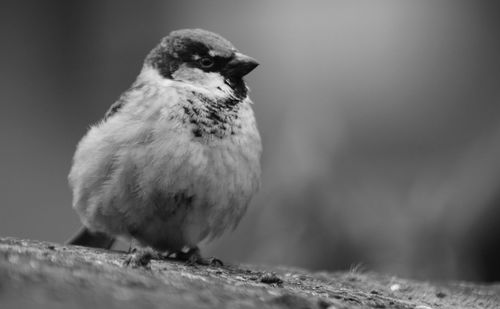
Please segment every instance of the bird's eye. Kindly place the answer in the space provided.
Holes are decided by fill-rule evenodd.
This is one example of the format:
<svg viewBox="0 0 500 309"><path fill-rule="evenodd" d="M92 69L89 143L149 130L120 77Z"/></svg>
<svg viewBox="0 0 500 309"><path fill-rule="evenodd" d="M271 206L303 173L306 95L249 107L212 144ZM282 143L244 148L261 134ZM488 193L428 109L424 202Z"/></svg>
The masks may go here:
<svg viewBox="0 0 500 309"><path fill-rule="evenodd" d="M206 57L199 59L199 64L204 68L209 68L213 66L214 64L214 63L213 59Z"/></svg>

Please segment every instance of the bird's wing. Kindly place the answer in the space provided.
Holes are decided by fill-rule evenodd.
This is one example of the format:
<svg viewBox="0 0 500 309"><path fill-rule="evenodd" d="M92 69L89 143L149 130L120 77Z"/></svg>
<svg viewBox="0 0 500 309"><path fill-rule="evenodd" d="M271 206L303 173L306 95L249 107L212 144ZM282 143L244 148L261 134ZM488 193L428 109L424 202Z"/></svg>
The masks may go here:
<svg viewBox="0 0 500 309"><path fill-rule="evenodd" d="M137 82L133 84L131 88L124 92L116 102L112 104L106 113L105 112L104 120L106 120L115 114L125 105L128 100L129 94L132 92L139 90L143 87L143 84Z"/></svg>
<svg viewBox="0 0 500 309"><path fill-rule="evenodd" d="M121 98L114 103L113 103L105 114L104 119L105 120L106 120L110 117L116 113L121 109L125 102L126 101Z"/></svg>

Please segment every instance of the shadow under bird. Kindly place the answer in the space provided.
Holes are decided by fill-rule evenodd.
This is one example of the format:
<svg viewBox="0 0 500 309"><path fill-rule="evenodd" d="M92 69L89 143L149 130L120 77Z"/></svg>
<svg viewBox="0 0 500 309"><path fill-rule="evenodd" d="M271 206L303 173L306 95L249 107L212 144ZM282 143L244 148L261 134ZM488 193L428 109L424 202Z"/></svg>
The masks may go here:
<svg viewBox="0 0 500 309"><path fill-rule="evenodd" d="M260 159L262 148L244 77L259 64L254 59L241 53L227 40L217 34L202 29L184 29L171 32L147 56L135 82L110 108L102 121L92 126L77 146L69 176L69 182L73 192L73 205L84 226L69 242L70 244L110 249L116 238L135 242L158 251L182 255L189 261L203 264L207 262L200 254L198 244L203 240L220 236L225 230L235 228L244 214L251 199L260 186Z"/></svg>

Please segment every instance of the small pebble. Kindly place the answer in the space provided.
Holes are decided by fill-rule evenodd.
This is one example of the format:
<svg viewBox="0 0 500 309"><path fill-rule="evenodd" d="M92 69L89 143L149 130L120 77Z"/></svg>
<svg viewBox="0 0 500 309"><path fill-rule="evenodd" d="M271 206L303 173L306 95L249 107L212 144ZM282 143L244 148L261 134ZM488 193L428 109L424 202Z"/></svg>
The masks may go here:
<svg viewBox="0 0 500 309"><path fill-rule="evenodd" d="M447 296L444 292L437 292L436 295L436 297L441 298L443 298Z"/></svg>
<svg viewBox="0 0 500 309"><path fill-rule="evenodd" d="M390 290L394 292L395 291L397 291L401 289L401 286L398 284L394 284L390 286Z"/></svg>
<svg viewBox="0 0 500 309"><path fill-rule="evenodd" d="M260 279L260 280L262 283L271 284L282 284L283 282L283 280L279 278L276 274L272 273L265 273Z"/></svg>

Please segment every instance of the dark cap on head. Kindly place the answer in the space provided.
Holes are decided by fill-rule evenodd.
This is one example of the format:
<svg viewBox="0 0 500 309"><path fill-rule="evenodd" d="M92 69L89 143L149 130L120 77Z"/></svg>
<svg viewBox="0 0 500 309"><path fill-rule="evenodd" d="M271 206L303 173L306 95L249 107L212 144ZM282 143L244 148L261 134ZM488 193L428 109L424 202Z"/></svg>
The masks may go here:
<svg viewBox="0 0 500 309"><path fill-rule="evenodd" d="M207 50L213 51L216 54L223 57L230 57L233 53L237 51L233 44L218 34L202 29L183 29L179 30L173 31L161 41L166 43L170 53L182 53L187 51L196 52L198 48L200 51Z"/></svg>
<svg viewBox="0 0 500 309"><path fill-rule="evenodd" d="M171 78L173 73L177 70L182 63L210 72L219 72L229 79L237 79L242 77L254 69L258 64L256 60L238 52L231 42L216 33L201 29L180 29L172 32L161 40L160 44L150 52L145 61L146 63L155 67L160 71L161 75L167 78ZM196 61L203 57L212 59L214 63L211 67L199 66Z"/></svg>

